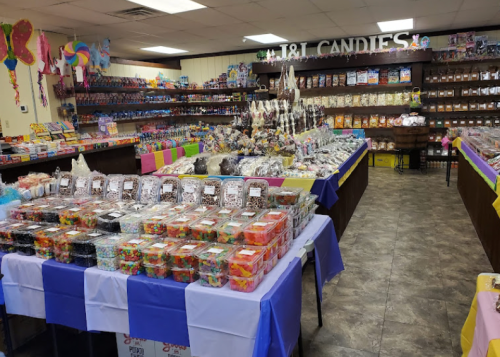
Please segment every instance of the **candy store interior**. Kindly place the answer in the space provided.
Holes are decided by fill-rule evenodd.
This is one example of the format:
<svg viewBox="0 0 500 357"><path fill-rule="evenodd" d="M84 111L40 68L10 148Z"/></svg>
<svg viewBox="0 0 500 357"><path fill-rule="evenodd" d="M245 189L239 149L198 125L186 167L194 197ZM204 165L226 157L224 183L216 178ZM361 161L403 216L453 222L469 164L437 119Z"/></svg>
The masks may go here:
<svg viewBox="0 0 500 357"><path fill-rule="evenodd" d="M497 1L303 0L23 0L0 2L0 96L0 357L311 357L344 356L354 357L447 356L500 357L500 61L500 5Z"/></svg>

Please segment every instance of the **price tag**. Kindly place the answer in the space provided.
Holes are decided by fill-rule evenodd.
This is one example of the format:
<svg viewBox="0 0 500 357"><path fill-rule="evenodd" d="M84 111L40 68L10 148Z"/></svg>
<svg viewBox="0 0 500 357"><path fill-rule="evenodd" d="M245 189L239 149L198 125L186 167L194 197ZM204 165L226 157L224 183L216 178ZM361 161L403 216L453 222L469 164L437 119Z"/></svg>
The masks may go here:
<svg viewBox="0 0 500 357"><path fill-rule="evenodd" d="M27 204L21 205L21 207L27 207L34 206L34 204L32 203Z"/></svg>
<svg viewBox="0 0 500 357"><path fill-rule="evenodd" d="M277 194L286 195L290 195L294 193L292 192L287 191L283 191Z"/></svg>
<svg viewBox="0 0 500 357"><path fill-rule="evenodd" d="M142 243L142 240L138 239L132 239L134 240L130 240L128 243L134 244L138 244Z"/></svg>
<svg viewBox="0 0 500 357"><path fill-rule="evenodd" d="M56 232L60 230L60 228L50 228L45 231L49 232Z"/></svg>
<svg viewBox="0 0 500 357"><path fill-rule="evenodd" d="M252 224L255 226L266 226L269 224L266 222L256 222Z"/></svg>
<svg viewBox="0 0 500 357"><path fill-rule="evenodd" d="M116 218L120 218L119 217L123 216L123 214L117 213L111 213L108 215Z"/></svg>
<svg viewBox="0 0 500 357"><path fill-rule="evenodd" d="M124 183L124 188L125 190L129 190L133 189L133 183L132 181L128 181Z"/></svg>
<svg viewBox="0 0 500 357"><path fill-rule="evenodd" d="M215 248L211 248L206 252L212 253L219 254L224 251L223 249Z"/></svg>
<svg viewBox="0 0 500 357"><path fill-rule="evenodd" d="M238 195L239 193L237 188L232 187L228 187L227 190L227 194L232 195Z"/></svg>
<svg viewBox="0 0 500 357"><path fill-rule="evenodd" d="M204 190L204 194L211 195L215 194L215 186L205 186Z"/></svg>
<svg viewBox="0 0 500 357"><path fill-rule="evenodd" d="M261 197L261 188L250 188L249 192L249 196L254 197Z"/></svg>
<svg viewBox="0 0 500 357"><path fill-rule="evenodd" d="M216 223L213 221L204 220L200 222L201 224L213 226L212 225Z"/></svg>
<svg viewBox="0 0 500 357"><path fill-rule="evenodd" d="M122 238L118 236L116 237L110 237L107 239L114 240L119 240Z"/></svg>
<svg viewBox="0 0 500 357"><path fill-rule="evenodd" d="M42 206L38 206L38 208L46 208L51 206L48 205L40 205Z"/></svg>
<svg viewBox="0 0 500 357"><path fill-rule="evenodd" d="M118 182L110 182L109 187L110 190L113 191L117 191L118 189Z"/></svg>
<svg viewBox="0 0 500 357"><path fill-rule="evenodd" d="M255 254L256 252L257 251L246 250L242 250L238 253L241 254L251 256Z"/></svg>
<svg viewBox="0 0 500 357"><path fill-rule="evenodd" d="M27 229L32 230L39 228L41 228L41 226L39 225L30 225L32 226L28 226Z"/></svg>
<svg viewBox="0 0 500 357"><path fill-rule="evenodd" d="M185 222L189 221L189 218L183 217L176 219L176 222Z"/></svg>
<svg viewBox="0 0 500 357"><path fill-rule="evenodd" d="M268 212L268 214L273 215L280 215L283 213L281 212L275 211L272 211Z"/></svg>
<svg viewBox="0 0 500 357"><path fill-rule="evenodd" d="M255 212L244 212L243 211L242 216L250 216L250 217L255 215Z"/></svg>
<svg viewBox="0 0 500 357"><path fill-rule="evenodd" d="M105 201L95 201L92 203L96 204L100 204L104 202Z"/></svg>
<svg viewBox="0 0 500 357"><path fill-rule="evenodd" d="M18 223L10 225L10 227L18 227L23 225L23 223Z"/></svg>
<svg viewBox="0 0 500 357"><path fill-rule="evenodd" d="M161 243L156 243L151 246L154 247L155 247L163 249L164 248L168 245L167 244Z"/></svg>
<svg viewBox="0 0 500 357"><path fill-rule="evenodd" d="M85 180L77 180L76 185L77 188L84 188L85 186Z"/></svg>
<svg viewBox="0 0 500 357"><path fill-rule="evenodd" d="M207 208L203 207L200 207L195 210L197 212L203 212L207 211Z"/></svg>
<svg viewBox="0 0 500 357"><path fill-rule="evenodd" d="M184 205L179 205L173 208L177 210L182 210L186 208L186 206Z"/></svg>
<svg viewBox="0 0 500 357"><path fill-rule="evenodd" d="M134 214L130 216L136 218L140 218L143 216L139 214Z"/></svg>
<svg viewBox="0 0 500 357"><path fill-rule="evenodd" d="M236 222L230 222L226 225L235 227L239 227L243 224Z"/></svg>
<svg viewBox="0 0 500 357"><path fill-rule="evenodd" d="M88 236L93 237L97 237L103 235L100 233L90 233L92 234L88 234Z"/></svg>
<svg viewBox="0 0 500 357"><path fill-rule="evenodd" d="M184 192L190 193L194 193L195 191L195 186L190 184L188 184L184 186Z"/></svg>
<svg viewBox="0 0 500 357"><path fill-rule="evenodd" d="M153 216L152 219L155 219L162 220L166 218L166 216Z"/></svg>
<svg viewBox="0 0 500 357"><path fill-rule="evenodd" d="M219 213L222 214L227 214L231 213L231 210L223 209L224 210L220 210Z"/></svg>
<svg viewBox="0 0 500 357"><path fill-rule="evenodd" d="M98 209L92 211L96 213L100 213L104 212L104 210Z"/></svg>
<svg viewBox="0 0 500 357"><path fill-rule="evenodd" d="M53 208L58 209L62 209L68 206L57 206Z"/></svg>
<svg viewBox="0 0 500 357"><path fill-rule="evenodd" d="M8 221L0 221L0 226L1 226L5 225L9 223Z"/></svg>
<svg viewBox="0 0 500 357"><path fill-rule="evenodd" d="M70 231L66 233L69 235L76 235L82 233L78 231Z"/></svg>
<svg viewBox="0 0 500 357"><path fill-rule="evenodd" d="M81 208L74 208L70 209L70 211L77 212L81 210Z"/></svg>
<svg viewBox="0 0 500 357"><path fill-rule="evenodd" d="M185 245L181 247L181 249L192 250L198 246L195 245Z"/></svg>
<svg viewBox="0 0 500 357"><path fill-rule="evenodd" d="M69 179L67 178L62 178L60 182L60 186L68 186L69 182Z"/></svg>
<svg viewBox="0 0 500 357"><path fill-rule="evenodd" d="M171 184L164 184L163 187L163 193L172 192L173 188L173 185Z"/></svg>
<svg viewBox="0 0 500 357"><path fill-rule="evenodd" d="M100 189L101 187L101 181L99 180L95 180L97 181L93 181L92 186L93 189Z"/></svg>

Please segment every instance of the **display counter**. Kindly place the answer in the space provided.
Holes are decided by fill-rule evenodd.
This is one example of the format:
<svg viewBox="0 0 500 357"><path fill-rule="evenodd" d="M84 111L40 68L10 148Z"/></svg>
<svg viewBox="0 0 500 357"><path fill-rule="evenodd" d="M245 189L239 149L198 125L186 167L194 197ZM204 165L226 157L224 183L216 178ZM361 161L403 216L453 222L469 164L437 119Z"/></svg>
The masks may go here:
<svg viewBox="0 0 500 357"><path fill-rule="evenodd" d="M200 142L195 144L187 145L180 147L172 148L141 155L141 170L142 174L150 173L159 169L165 165L168 165L173 163L179 158L183 156L191 157L192 156L203 152L204 145Z"/></svg>
<svg viewBox="0 0 500 357"><path fill-rule="evenodd" d="M133 174L137 173L134 143L127 144L117 145L102 148L67 154L10 164L0 165L0 172L5 183L13 183L17 181L19 176L24 176L31 172L41 172L51 174L59 167L63 171L71 171L72 167L72 159L76 159L82 153L91 171L95 170L107 174Z"/></svg>
<svg viewBox="0 0 500 357"><path fill-rule="evenodd" d="M498 231L500 228L500 201L498 193L499 186L497 183L499 177L497 172L495 171L470 148L465 142L458 138L453 143L459 150L458 189L479 238L495 272L500 272L500 240L498 237Z"/></svg>

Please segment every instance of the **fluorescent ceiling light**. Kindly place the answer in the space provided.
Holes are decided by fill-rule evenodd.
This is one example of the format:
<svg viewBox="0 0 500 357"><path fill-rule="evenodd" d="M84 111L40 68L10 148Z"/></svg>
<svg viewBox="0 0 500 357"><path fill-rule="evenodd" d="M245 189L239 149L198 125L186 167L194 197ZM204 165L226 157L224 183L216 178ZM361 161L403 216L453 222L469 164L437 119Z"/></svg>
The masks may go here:
<svg viewBox="0 0 500 357"><path fill-rule="evenodd" d="M263 35L245 36L244 35L245 38L258 42L266 44L271 43L289 42L288 41L288 40L272 34L261 34Z"/></svg>
<svg viewBox="0 0 500 357"><path fill-rule="evenodd" d="M154 47L142 48L142 50L148 51L161 53L168 54L173 54L189 52L185 50L178 49L162 46L156 46Z"/></svg>
<svg viewBox="0 0 500 357"><path fill-rule="evenodd" d="M390 21L378 22L377 23L379 27L382 32L389 32L403 30L408 30L413 29L413 18L409 18L411 19L406 19Z"/></svg>
<svg viewBox="0 0 500 357"><path fill-rule="evenodd" d="M206 6L190 0L127 0L140 5L171 14L179 13L189 11L205 8Z"/></svg>

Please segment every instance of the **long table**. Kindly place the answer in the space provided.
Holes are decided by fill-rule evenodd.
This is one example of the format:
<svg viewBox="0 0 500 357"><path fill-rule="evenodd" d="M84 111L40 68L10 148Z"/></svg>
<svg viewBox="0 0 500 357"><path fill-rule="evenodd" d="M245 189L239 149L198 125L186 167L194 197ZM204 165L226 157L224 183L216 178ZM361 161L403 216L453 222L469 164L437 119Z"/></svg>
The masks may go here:
<svg viewBox="0 0 500 357"><path fill-rule="evenodd" d="M299 250L311 239L314 243L318 286L322 286L344 269L332 221L329 217L316 215L300 236L295 239L290 250L264 279L260 286L252 293L241 293L230 290L228 285L219 289L200 286L198 282L188 284L175 282L171 277L164 280L149 279L143 275L129 276L116 272L100 271L96 267L86 268L39 259L33 256L27 257L14 253L1 256L2 286L8 313L46 319L48 323L58 324L86 331L101 331L126 333L130 336L190 347L192 354L210 357L279 356L290 354L299 337L302 292L300 259L296 257Z"/></svg>

